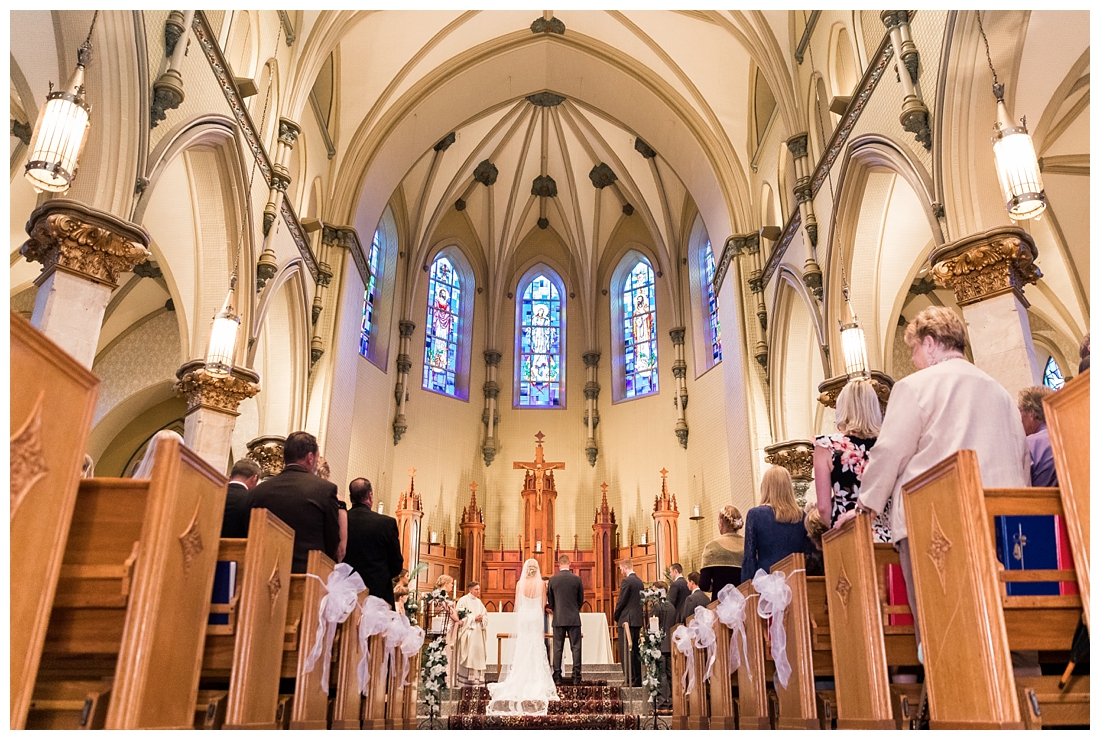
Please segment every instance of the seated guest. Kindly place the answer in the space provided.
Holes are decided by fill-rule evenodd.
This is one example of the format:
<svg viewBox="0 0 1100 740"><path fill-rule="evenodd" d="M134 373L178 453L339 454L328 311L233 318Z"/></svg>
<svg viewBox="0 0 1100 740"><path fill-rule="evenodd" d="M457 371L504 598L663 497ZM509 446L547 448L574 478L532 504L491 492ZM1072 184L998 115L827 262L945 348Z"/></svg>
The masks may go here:
<svg viewBox="0 0 1100 740"><path fill-rule="evenodd" d="M796 502L789 472L782 467L772 466L765 471L761 484L761 505L750 509L746 517L744 558L742 564L742 571L746 580L751 580L759 568L768 573L775 563L794 553L807 553L811 547L802 521L803 515Z"/></svg>
<svg viewBox="0 0 1100 740"><path fill-rule="evenodd" d="M371 595L379 597L394 607L393 578L403 571L403 560L397 524L394 518L373 512L373 493L370 481L364 478L358 478L349 483L349 496L352 502L352 508L347 514L348 547L344 562L350 565L361 576Z"/></svg>
<svg viewBox="0 0 1100 740"><path fill-rule="evenodd" d="M1029 452L1031 485L1037 487L1058 487L1057 473L1054 465L1052 448L1045 418L1043 399L1055 391L1045 386L1036 386L1023 389L1018 393L1018 408L1026 437L1026 441Z"/></svg>
<svg viewBox="0 0 1100 740"><path fill-rule="evenodd" d="M805 510L804 526L813 548L806 553L805 560L806 576L824 576L823 548L821 536L830 528L822 520L817 506L813 503L808 503Z"/></svg>
<svg viewBox="0 0 1100 740"><path fill-rule="evenodd" d="M339 497L339 488L338 490L338 497L340 508L338 512L338 519L340 538L337 554L336 562L345 562L348 532L347 506L345 501ZM325 481L331 481L331 469L326 459L322 456L319 456L318 461L316 474Z"/></svg>
<svg viewBox="0 0 1100 740"><path fill-rule="evenodd" d="M247 538L250 519L249 492L258 484L261 468L254 460L245 457L235 462L230 472L230 479L228 484L221 535L222 538Z"/></svg>
<svg viewBox="0 0 1100 740"><path fill-rule="evenodd" d="M320 550L335 561L339 542L338 510L339 506L336 485L323 480L315 474L319 454L316 439L308 432L293 432L284 441L284 468L279 474L259 484L249 494L249 508L266 508L295 531L292 573L306 573L309 551Z"/></svg>
<svg viewBox="0 0 1100 740"><path fill-rule="evenodd" d="M737 507L727 505L720 510L718 516L719 537L708 543L702 552L700 573L701 577L700 588L711 593L712 600L716 600L718 592L727 584L738 586L742 580L741 566L744 553L744 537L739 533L745 523Z"/></svg>
<svg viewBox="0 0 1100 740"><path fill-rule="evenodd" d="M157 449L160 443L169 439L173 439L177 441L181 447L185 445L183 438L176 432L169 430L159 430L152 438L149 442L141 461L132 474L131 477L135 479L148 479L152 477L153 466Z"/></svg>

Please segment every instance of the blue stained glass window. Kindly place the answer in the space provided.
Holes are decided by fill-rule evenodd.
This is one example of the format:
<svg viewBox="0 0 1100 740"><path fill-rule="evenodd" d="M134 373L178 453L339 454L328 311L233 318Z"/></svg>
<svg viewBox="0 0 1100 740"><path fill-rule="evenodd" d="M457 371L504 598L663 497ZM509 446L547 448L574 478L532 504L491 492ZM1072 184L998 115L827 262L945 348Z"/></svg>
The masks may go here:
<svg viewBox="0 0 1100 740"><path fill-rule="evenodd" d="M521 308L519 382L519 406L554 407L561 405L561 299L557 286L548 278L540 273L529 283L523 293Z"/></svg>
<svg viewBox="0 0 1100 740"><path fill-rule="evenodd" d="M380 247L380 231L376 230L370 249L369 259L370 277L365 290L364 304L359 345L359 354L365 358L369 358L370 342L373 328L374 312L378 282L378 274Z"/></svg>
<svg viewBox="0 0 1100 740"><path fill-rule="evenodd" d="M712 363L716 364L722 360L721 335L721 329L718 311L718 299L714 290L713 281L716 268L710 241L708 238L704 250L704 275L708 300L708 308L710 341L712 350Z"/></svg>
<svg viewBox="0 0 1100 740"><path fill-rule="evenodd" d="M456 374L458 354L459 322L461 299L460 277L452 264L446 257L438 257L431 266L428 294L423 382L423 388L452 396L456 395Z"/></svg>
<svg viewBox="0 0 1100 740"><path fill-rule="evenodd" d="M638 262L627 277L622 290L624 354L624 373L627 398L658 392L656 324L654 275L649 263L643 260Z"/></svg>
<svg viewBox="0 0 1100 740"><path fill-rule="evenodd" d="M1053 356L1049 357L1044 369L1044 376L1043 381L1044 385L1053 389L1058 390L1062 388L1064 384L1064 380L1059 366Z"/></svg>

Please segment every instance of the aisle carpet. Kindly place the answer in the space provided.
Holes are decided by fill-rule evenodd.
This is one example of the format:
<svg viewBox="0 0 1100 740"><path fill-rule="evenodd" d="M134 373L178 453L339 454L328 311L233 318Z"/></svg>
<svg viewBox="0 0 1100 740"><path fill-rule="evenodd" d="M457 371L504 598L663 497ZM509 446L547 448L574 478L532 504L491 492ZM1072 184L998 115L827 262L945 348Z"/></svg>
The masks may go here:
<svg viewBox="0 0 1100 740"><path fill-rule="evenodd" d="M485 716L485 710L489 700L488 688L483 687L463 687L456 713L448 718L448 729L638 729L638 716L624 714L620 688L603 685L582 684L578 686L558 686L559 701L551 702L546 716Z"/></svg>

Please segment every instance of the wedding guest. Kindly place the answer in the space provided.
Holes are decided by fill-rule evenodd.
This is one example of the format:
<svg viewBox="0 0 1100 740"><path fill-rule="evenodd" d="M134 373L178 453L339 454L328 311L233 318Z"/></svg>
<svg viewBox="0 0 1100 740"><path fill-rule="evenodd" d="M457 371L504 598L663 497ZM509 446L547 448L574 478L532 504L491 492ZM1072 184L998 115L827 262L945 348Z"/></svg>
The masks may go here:
<svg viewBox="0 0 1100 740"><path fill-rule="evenodd" d="M249 493L258 483L261 472L260 465L250 458L245 457L235 462L230 472L230 479L228 483L221 534L221 538L247 538L250 520Z"/></svg>
<svg viewBox="0 0 1100 740"><path fill-rule="evenodd" d="M1057 473L1054 465L1052 448L1045 418L1043 399L1053 393L1053 389L1043 386L1036 386L1023 389L1018 393L1017 402L1029 452L1031 485L1037 487L1058 487Z"/></svg>
<svg viewBox="0 0 1100 740"><path fill-rule="evenodd" d="M700 588L701 576L698 572L691 572L687 577L688 585L690 593L683 606L679 619L679 623L685 623L689 617L693 616L697 607L701 606L705 607L710 603L710 599L704 591Z"/></svg>
<svg viewBox="0 0 1100 740"><path fill-rule="evenodd" d="M1078 374L1082 373L1090 368L1090 334L1086 334L1083 339L1079 349L1080 361L1078 370Z"/></svg>
<svg viewBox="0 0 1100 740"><path fill-rule="evenodd" d="M338 488L338 500L339 504L338 517L339 534L340 538L337 550L337 557L335 562L345 562L346 549L348 536L347 503L340 497ZM327 461L323 456L319 456L318 461L316 475L326 481L331 481L331 470Z"/></svg>
<svg viewBox="0 0 1100 740"><path fill-rule="evenodd" d="M455 650L459 620L457 610L451 596L454 580L452 576L444 574L438 577L433 588L431 597L428 602L427 612L425 616L427 630L430 635L437 636L441 633L445 635L445 651L448 658L446 676L446 686L452 686L454 677ZM441 618L439 622L435 622L437 617ZM438 626L441 632L435 631Z"/></svg>
<svg viewBox="0 0 1100 740"><path fill-rule="evenodd" d="M772 466L765 471L761 483L761 505L750 509L746 518L745 548L742 569L745 580L751 579L760 568L769 573L773 565L793 553L806 553L811 546L802 522L803 515L796 502L789 472L782 467Z"/></svg>
<svg viewBox="0 0 1100 740"><path fill-rule="evenodd" d="M814 503L808 503L805 508L804 527L813 547L805 555L806 576L825 576L824 570L822 536L830 528L822 521L819 511Z"/></svg>
<svg viewBox="0 0 1100 740"><path fill-rule="evenodd" d="M657 701L657 707L659 712L671 711L672 706L671 695L671 634L677 624L677 612L669 599L665 598L659 600L651 606L650 617L657 616L658 626L662 633L661 650L662 669L661 674L660 688ZM663 581L656 581L652 587L663 595L667 593L667 584Z"/></svg>
<svg viewBox="0 0 1100 740"><path fill-rule="evenodd" d="M706 544L702 552L700 572L701 577L700 588L711 593L712 600L716 600L718 592L727 584L738 586L742 579L741 567L744 554L744 539L740 532L744 526L744 521L738 509L731 505L723 506L718 515L719 537Z"/></svg>
<svg viewBox="0 0 1100 740"><path fill-rule="evenodd" d="M632 648L629 658L632 671L632 686L641 687L641 671L638 650L638 637L642 622L642 614L641 593L644 587L642 581L634 572L632 560L628 558L620 561L619 566L622 577L619 586L619 596L613 615L613 622L617 627L625 623L629 631Z"/></svg>
<svg viewBox="0 0 1100 740"><path fill-rule="evenodd" d="M680 609L690 592L683 574L683 569L681 563L673 563L669 568L672 580L668 594L668 599L672 605L675 613L679 614Z"/></svg>
<svg viewBox="0 0 1100 740"><path fill-rule="evenodd" d="M156 452L160 444L168 440L175 440L181 447L185 446L183 438L176 432L169 430L159 430L152 438L149 442L141 461L133 473L131 477L135 479L149 479L152 475Z"/></svg>
<svg viewBox="0 0 1100 740"><path fill-rule="evenodd" d="M393 578L401 572L404 564L397 525L393 518L373 511L373 491L370 481L364 478L356 478L348 486L352 507L347 513L348 525L348 545L344 560L361 576L370 594L383 599L393 608L394 604Z"/></svg>
<svg viewBox="0 0 1100 740"><path fill-rule="evenodd" d="M486 609L480 598L480 584L474 580L467 587L467 593L457 601L456 612L460 619L458 624L456 650L457 682L459 686L477 686L484 685L487 653Z"/></svg>
<svg viewBox="0 0 1100 740"><path fill-rule="evenodd" d="M405 606L410 594L409 584L410 582L408 569L403 568L393 580L393 590L395 602L395 611L407 616Z"/></svg>

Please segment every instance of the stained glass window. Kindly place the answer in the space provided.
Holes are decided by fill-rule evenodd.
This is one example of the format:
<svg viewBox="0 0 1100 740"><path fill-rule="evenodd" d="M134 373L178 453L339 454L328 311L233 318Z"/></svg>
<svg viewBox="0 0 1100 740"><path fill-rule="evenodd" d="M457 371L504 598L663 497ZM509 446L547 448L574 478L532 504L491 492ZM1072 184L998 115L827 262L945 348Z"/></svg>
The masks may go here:
<svg viewBox="0 0 1100 740"><path fill-rule="evenodd" d="M519 406L554 407L561 405L561 300L558 288L546 275L538 274L527 286L522 295L520 323Z"/></svg>
<svg viewBox="0 0 1100 740"><path fill-rule="evenodd" d="M720 362L722 358L721 337L721 329L718 311L718 301L713 284L715 272L715 263L709 238L705 243L704 254L704 276L708 301L709 331L709 336L712 352L712 365Z"/></svg>
<svg viewBox="0 0 1100 740"><path fill-rule="evenodd" d="M380 247L380 231L376 230L370 249L369 258L370 276L365 291L364 304L359 345L359 354L365 358L369 358L370 343L374 320L374 311L378 281L378 274Z"/></svg>
<svg viewBox="0 0 1100 740"><path fill-rule="evenodd" d="M640 260L626 277L622 292L623 309L624 369L626 397L630 398L658 392L657 354L654 274L647 261Z"/></svg>
<svg viewBox="0 0 1100 740"><path fill-rule="evenodd" d="M1044 375L1043 384L1057 391L1062 388L1064 384L1064 380L1059 365L1051 355L1047 360L1044 370Z"/></svg>
<svg viewBox="0 0 1100 740"><path fill-rule="evenodd" d="M423 382L423 388L450 395L456 395L456 372L458 356L459 321L461 301L460 278L452 263L445 257L438 257L431 266L428 294Z"/></svg>

